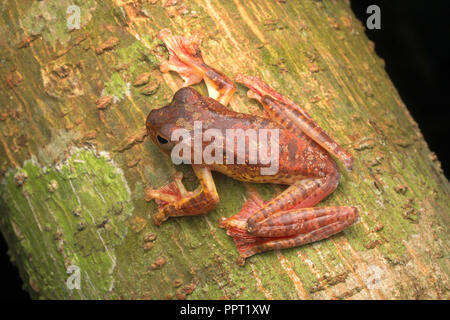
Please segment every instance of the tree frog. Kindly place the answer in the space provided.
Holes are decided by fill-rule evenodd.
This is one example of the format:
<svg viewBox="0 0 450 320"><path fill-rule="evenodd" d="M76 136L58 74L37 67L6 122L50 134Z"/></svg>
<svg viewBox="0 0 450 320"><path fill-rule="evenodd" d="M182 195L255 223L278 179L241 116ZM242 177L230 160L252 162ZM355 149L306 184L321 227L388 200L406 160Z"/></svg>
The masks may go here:
<svg viewBox="0 0 450 320"><path fill-rule="evenodd" d="M239 253L238 264L243 266L246 258L264 251L298 246L327 238L341 231L358 220L358 208L350 206L313 207L335 190L340 180L340 173L332 155L341 161L349 171L353 165L354 158L320 128L307 112L288 98L275 91L259 78L240 74L235 79L248 88L247 95L261 103L265 111L264 116L239 113L227 107L236 89L236 85L225 75L204 62L200 49L200 38L196 36L173 36L169 29L160 30L159 36L169 51L169 58L160 65L161 72L176 71L184 80L184 87L176 92L170 104L159 109L152 110L147 117L146 126L148 135L163 152L169 154L178 143L170 138L176 129L185 129L192 133L196 121L202 121L202 131L213 128L222 132L230 128L240 128L244 130L278 129L279 149L278 171L271 175L262 175L260 170L263 164L249 164L247 153L244 164L229 160L212 163L192 164L193 169L201 184L195 191L189 191L183 186L181 173L177 173L172 183L157 190L147 188L145 192L147 202L154 199L158 205L159 210L153 217L154 224L159 225L169 217L200 215L209 212L220 202L211 171L217 171L240 181L289 185L284 191L266 203L253 191L241 211L233 216L219 219L219 227L225 228L234 241ZM209 97L204 96L189 86L203 81L207 84ZM222 146L223 149L232 148L236 151L235 140ZM198 148L206 148L208 144L204 140ZM234 151L234 157L240 156Z"/></svg>

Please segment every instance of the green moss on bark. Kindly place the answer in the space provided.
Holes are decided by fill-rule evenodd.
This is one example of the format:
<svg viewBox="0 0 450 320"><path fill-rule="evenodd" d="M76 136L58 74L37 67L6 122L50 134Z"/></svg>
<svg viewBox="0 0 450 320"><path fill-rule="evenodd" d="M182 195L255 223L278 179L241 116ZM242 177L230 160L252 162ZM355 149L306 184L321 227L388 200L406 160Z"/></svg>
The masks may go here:
<svg viewBox="0 0 450 320"><path fill-rule="evenodd" d="M10 239L10 249L15 261L20 260L24 262L20 267L21 271L30 281L31 292L50 298L101 298L108 294L114 286L113 271L116 265L115 247L119 245L127 233L126 219L131 213L133 208L130 199L130 192L121 172L111 161L107 155L97 155L92 150L73 149L70 156L63 162L55 166L43 167L34 160L26 161L23 167L9 172L5 177L4 192L4 200L9 212L2 217L2 230L8 226L13 228L16 237ZM64 286L68 277L66 270L71 264L80 267L82 290L70 290ZM18 180L20 176L25 176L22 183Z"/></svg>

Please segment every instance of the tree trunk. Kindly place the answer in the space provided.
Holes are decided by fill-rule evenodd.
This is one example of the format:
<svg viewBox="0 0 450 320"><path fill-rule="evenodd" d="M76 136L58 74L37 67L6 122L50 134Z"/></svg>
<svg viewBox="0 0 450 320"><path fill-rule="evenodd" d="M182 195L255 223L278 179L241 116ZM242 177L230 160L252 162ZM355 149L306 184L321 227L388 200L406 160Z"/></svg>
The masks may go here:
<svg viewBox="0 0 450 320"><path fill-rule="evenodd" d="M383 61L374 54L374 45L366 38L362 24L353 15L347 1L310 1L116 0L112 1L44 0L40 1L6 1L0 9L1 103L1 171L3 176L0 226L9 246L10 258L18 267L26 289L33 298L59 299L149 299L221 299L449 299L448 231L450 202L450 185L386 73ZM220 174L214 174L221 203L207 216L172 218L158 228L150 221L157 205L143 201L145 186L158 187L171 181L176 168L142 132L148 111L166 105L183 81L175 74L161 74L157 64L168 55L156 35L161 28L170 28L174 34L201 33L204 60L233 78L236 73L259 75L270 85L306 108L319 125L356 157L354 169L348 174L339 163L342 175L339 188L320 205L354 205L360 208L360 222L331 238L311 245L256 255L242 268L236 264L237 253L233 241L216 225L220 216L230 216L240 210L250 186L268 199L281 190L280 186L241 183ZM243 86L239 86L230 107L245 113L262 113L257 103L248 99ZM182 166L187 186L194 189L197 183L191 167ZM80 26L76 25L76 8L80 9ZM202 84L195 87L205 94L207 88Z"/></svg>

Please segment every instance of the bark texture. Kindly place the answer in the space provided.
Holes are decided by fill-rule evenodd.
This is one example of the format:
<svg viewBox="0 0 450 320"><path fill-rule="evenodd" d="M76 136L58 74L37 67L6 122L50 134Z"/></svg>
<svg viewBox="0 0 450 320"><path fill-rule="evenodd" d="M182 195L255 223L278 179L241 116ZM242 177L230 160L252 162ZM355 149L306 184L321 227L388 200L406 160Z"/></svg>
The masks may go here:
<svg viewBox="0 0 450 320"><path fill-rule="evenodd" d="M90 0L30 1L7 0L0 5L0 166L3 179L0 222L1 230L8 243L10 256L19 269L25 288L33 298L178 299L362 299L449 299L449 235L450 185L384 70L383 61L374 54L374 46L365 36L362 24L353 15L347 1L141 0L94 1ZM155 203L145 203L143 192L146 186L158 187L171 181L176 168L142 132L148 111L166 104L181 85L181 80L176 74L161 74L157 64L168 55L156 35L161 28L170 28L174 34L202 33L204 60L233 78L236 73L259 75L269 84L304 107L323 128L356 157L353 173L346 172L340 163L342 178L339 188L320 205L357 205L361 213L360 222L336 236L312 245L253 256L243 268L236 265L237 252L231 239L217 225L219 216L229 216L240 210L249 188L255 188L265 200L282 191L280 186L241 183L219 174L214 175L221 201L217 209L205 216L170 219L158 229L149 219L156 209ZM246 89L240 85L230 107L241 112L261 113L260 107L245 96ZM68 266L80 267L81 290L67 289ZM66 23L73 13L66 10L73 5L79 6L81 17L79 29L69 30ZM191 188L197 187L191 167L183 166L186 184ZM206 94L205 85L195 86Z"/></svg>

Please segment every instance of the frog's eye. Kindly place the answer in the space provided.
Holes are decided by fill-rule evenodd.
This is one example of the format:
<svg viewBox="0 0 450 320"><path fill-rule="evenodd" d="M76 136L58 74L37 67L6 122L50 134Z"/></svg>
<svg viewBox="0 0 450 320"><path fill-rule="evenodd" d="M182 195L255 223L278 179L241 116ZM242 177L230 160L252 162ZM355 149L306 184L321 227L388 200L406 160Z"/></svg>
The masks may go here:
<svg viewBox="0 0 450 320"><path fill-rule="evenodd" d="M159 143L163 145L168 143L168 140L164 138L159 135L157 135L157 139Z"/></svg>
<svg viewBox="0 0 450 320"><path fill-rule="evenodd" d="M164 137L160 135L158 135L156 136L158 144L162 149L169 150L171 150L173 148L174 144L172 141L170 141Z"/></svg>

